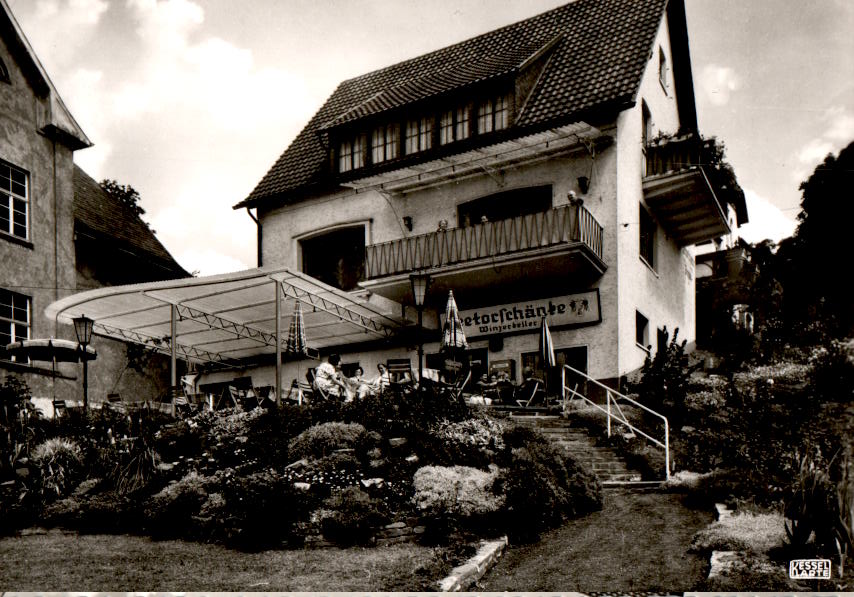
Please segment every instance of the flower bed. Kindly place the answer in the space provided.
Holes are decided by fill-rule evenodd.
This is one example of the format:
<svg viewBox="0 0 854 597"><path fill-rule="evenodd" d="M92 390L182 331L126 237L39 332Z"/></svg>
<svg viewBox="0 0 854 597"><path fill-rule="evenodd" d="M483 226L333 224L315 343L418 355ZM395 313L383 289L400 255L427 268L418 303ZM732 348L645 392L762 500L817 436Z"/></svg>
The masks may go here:
<svg viewBox="0 0 854 597"><path fill-rule="evenodd" d="M365 545L416 538L439 543L463 535L510 533L512 538L534 538L542 530L597 507L602 500L594 477L554 449L542 435L473 412L450 395L425 393L391 393L354 403L321 403L300 407L204 412L179 422L144 412L128 417L105 411L88 413L71 422L56 422L54 432L71 438L60 453L74 455L74 441L83 443L80 472L65 464L60 476L42 476L44 458L33 459L42 479L51 479L52 493L35 504L43 522L85 530L142 533L157 537L219 542L246 550L286 544L297 547L306 541ZM87 479L85 490L68 497L64 479Z"/></svg>

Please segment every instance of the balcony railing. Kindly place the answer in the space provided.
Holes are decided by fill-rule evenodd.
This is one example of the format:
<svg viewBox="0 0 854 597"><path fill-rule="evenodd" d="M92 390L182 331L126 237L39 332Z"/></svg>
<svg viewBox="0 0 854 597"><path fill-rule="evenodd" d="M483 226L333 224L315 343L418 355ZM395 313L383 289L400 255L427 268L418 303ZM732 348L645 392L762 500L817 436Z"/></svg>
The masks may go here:
<svg viewBox="0 0 854 597"><path fill-rule="evenodd" d="M424 269L434 268L572 243L580 243L602 261L603 229L588 210L579 205L567 205L543 212L492 222L481 223L470 227L449 229L378 244L366 246L366 280Z"/></svg>
<svg viewBox="0 0 854 597"><path fill-rule="evenodd" d="M675 137L666 138L659 141L653 141L645 147L646 165L646 176L652 176L677 172L702 165L706 142L691 134Z"/></svg>

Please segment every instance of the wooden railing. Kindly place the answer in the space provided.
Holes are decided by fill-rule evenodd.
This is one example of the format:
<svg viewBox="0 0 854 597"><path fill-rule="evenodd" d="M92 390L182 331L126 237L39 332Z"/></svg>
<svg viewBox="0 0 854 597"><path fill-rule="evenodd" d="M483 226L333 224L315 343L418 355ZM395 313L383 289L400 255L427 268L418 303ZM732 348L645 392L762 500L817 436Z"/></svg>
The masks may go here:
<svg viewBox="0 0 854 597"><path fill-rule="evenodd" d="M703 164L703 141L694 135L689 134L676 137L672 137L650 142L645 148L646 176L652 176L675 172Z"/></svg>
<svg viewBox="0 0 854 597"><path fill-rule="evenodd" d="M546 211L493 222L487 222L464 228L454 228L367 246L366 251L366 279L375 278L521 252L554 246L567 243L579 243L585 246L602 261L603 228L586 208L579 205L566 205Z"/></svg>

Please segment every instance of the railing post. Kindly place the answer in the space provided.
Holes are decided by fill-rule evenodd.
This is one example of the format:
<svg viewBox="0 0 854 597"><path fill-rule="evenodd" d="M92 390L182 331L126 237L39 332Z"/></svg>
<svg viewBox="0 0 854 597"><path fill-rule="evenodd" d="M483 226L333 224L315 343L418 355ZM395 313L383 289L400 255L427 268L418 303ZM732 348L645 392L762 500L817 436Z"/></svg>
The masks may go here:
<svg viewBox="0 0 854 597"><path fill-rule="evenodd" d="M606 392L607 406L607 435L610 439L611 435L611 395L609 391Z"/></svg>
<svg viewBox="0 0 854 597"><path fill-rule="evenodd" d="M566 406L567 402L566 392L565 375L565 369L561 367L561 382L562 404L562 412L564 416L567 414L567 410Z"/></svg>
<svg viewBox="0 0 854 597"><path fill-rule="evenodd" d="M669 480L670 476L670 465L669 442L669 422L665 419L664 423L665 431L665 454L666 480Z"/></svg>

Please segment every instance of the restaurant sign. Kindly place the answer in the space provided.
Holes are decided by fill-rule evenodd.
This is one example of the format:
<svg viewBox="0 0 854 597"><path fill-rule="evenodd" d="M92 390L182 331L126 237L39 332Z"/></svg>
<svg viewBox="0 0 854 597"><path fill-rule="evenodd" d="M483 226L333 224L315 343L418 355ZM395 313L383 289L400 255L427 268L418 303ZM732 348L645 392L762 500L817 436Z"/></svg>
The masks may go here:
<svg viewBox="0 0 854 597"><path fill-rule="evenodd" d="M554 329L564 327L593 324L601 322L601 315L598 288L586 292L544 299L477 308L459 312L465 335L469 337L474 337L493 334L509 334L537 330L541 324L542 318L545 317L550 328Z"/></svg>

